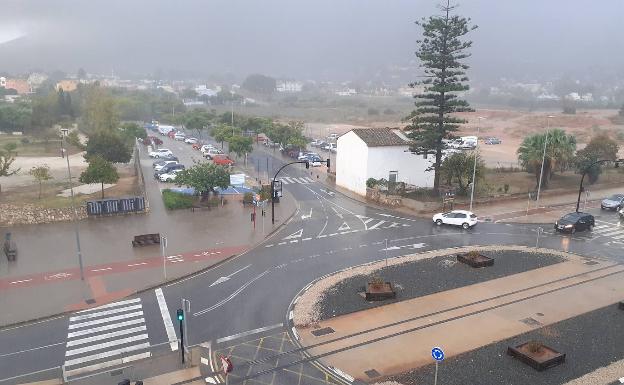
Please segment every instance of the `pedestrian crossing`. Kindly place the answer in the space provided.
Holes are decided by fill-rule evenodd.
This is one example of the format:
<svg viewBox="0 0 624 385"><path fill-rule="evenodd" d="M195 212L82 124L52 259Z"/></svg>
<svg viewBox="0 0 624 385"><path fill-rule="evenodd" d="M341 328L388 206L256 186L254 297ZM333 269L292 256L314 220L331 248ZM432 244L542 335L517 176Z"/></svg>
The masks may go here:
<svg viewBox="0 0 624 385"><path fill-rule="evenodd" d="M141 301L140 297L117 302L78 312L71 316L69 321L65 357L63 368L64 379L76 378L82 374L93 372L150 357L150 344Z"/></svg>
<svg viewBox="0 0 624 385"><path fill-rule="evenodd" d="M293 177L281 177L280 180L281 180L283 185L294 184L306 184L315 183L314 179L313 179L309 177L301 177L297 178Z"/></svg>
<svg viewBox="0 0 624 385"><path fill-rule="evenodd" d="M602 225L596 225L591 233L596 236L602 236L610 238L615 241L624 242L624 228L619 226L615 225L600 224Z"/></svg>

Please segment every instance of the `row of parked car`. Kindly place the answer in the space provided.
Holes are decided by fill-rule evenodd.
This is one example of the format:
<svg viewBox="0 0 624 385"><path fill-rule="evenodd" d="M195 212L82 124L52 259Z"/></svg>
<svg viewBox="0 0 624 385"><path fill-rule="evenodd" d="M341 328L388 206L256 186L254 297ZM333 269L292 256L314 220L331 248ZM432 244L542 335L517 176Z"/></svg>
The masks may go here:
<svg viewBox="0 0 624 385"><path fill-rule="evenodd" d="M337 147L336 143L331 143L318 139L314 139L310 144L312 147L319 148L326 151L330 151L336 153L337 151Z"/></svg>
<svg viewBox="0 0 624 385"><path fill-rule="evenodd" d="M175 179L176 173L186 168L184 165L179 163L179 160L169 149L163 148L153 150L149 153L149 157L157 159L153 162L152 166L154 170L154 175L155 179L165 182L171 182Z"/></svg>

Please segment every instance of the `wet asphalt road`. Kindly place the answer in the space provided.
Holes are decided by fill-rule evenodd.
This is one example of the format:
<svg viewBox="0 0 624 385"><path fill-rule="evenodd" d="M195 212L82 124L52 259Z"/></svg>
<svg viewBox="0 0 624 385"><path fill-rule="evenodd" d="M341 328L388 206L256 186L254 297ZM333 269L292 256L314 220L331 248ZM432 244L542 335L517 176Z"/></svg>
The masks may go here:
<svg viewBox="0 0 624 385"><path fill-rule="evenodd" d="M319 276L353 265L384 258L386 240L390 249L386 255L393 256L427 250L470 245L509 244L535 246L538 225L514 225L482 223L469 230L434 226L431 222L366 206L329 189L320 183L296 183L309 174L301 165L293 165L282 172L293 182L283 186L298 200L299 209L287 225L256 248L202 274L162 287L168 311L177 331L176 312L183 297L191 302L191 310L188 316L188 343L195 344L284 322L288 305L298 291ZM69 316L62 317L0 331L0 381L11 377L64 365L69 321ZM551 225L543 226L547 231L540 237L539 246L589 255L599 255L621 261L621 245L612 243L607 238L588 234L562 235L550 233ZM161 311L154 289L139 295L150 345L160 345L154 349L170 349ZM259 151L251 156L264 160L268 153ZM284 161L278 156L270 161L272 168ZM604 219L615 226L616 222L607 215ZM222 277L230 277L220 283L214 283ZM261 161L260 174L266 171ZM423 243L416 251L413 245Z"/></svg>

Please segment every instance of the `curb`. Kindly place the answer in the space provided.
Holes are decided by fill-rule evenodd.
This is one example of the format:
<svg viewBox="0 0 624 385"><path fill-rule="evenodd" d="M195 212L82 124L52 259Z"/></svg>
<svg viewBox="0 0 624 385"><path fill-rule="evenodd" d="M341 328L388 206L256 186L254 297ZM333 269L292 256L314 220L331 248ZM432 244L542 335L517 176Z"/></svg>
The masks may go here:
<svg viewBox="0 0 624 385"><path fill-rule="evenodd" d="M279 225L258 242L239 254L233 254L203 269L169 280L144 288L134 290L131 294L117 300L143 294L156 288L170 286L185 280L190 279L203 274L228 262L251 251L256 249L265 242L290 223L292 219L299 210L299 203L295 200L295 208L287 218ZM39 323L49 321L66 316L75 312L73 311L66 311L58 313L22 321L0 326L0 332ZM103 305L99 304L95 307Z"/></svg>

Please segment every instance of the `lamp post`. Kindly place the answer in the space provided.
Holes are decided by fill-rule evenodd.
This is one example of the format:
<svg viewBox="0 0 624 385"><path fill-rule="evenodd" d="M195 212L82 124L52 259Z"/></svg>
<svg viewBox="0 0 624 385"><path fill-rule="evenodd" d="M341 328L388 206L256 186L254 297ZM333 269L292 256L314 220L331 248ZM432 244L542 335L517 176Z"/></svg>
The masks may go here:
<svg viewBox="0 0 624 385"><path fill-rule="evenodd" d="M161 236L161 241L160 239L162 249L163 261L163 271L164 279L166 282L167 277L166 270L166 252L167 242L167 238L163 236Z"/></svg>
<svg viewBox="0 0 624 385"><path fill-rule="evenodd" d="M74 227L76 240L77 252L81 280L84 281L84 271L82 257L79 230L78 215L75 203L75 200L71 172L69 160L69 153L66 157L67 165L68 177L70 186L71 198L71 203L74 214ZM62 138L63 142L68 133L69 129L65 128L61 128Z"/></svg>
<svg viewBox="0 0 624 385"><path fill-rule="evenodd" d="M547 129L546 133L542 159L540 175L538 186L536 201L536 207L540 206L539 205L539 200L541 189L545 159L545 155L547 146L547 142L549 130L549 124L550 118L552 118L555 116L550 115L548 116L547 117Z"/></svg>
<svg viewBox="0 0 624 385"><path fill-rule="evenodd" d="M481 121L486 118L482 117L478 117L479 121L479 124L477 128L477 138L475 152L475 157L474 161L472 179L471 194L470 203L470 207L469 211L472 211L475 186L476 170L478 155L478 149L479 137Z"/></svg>
<svg viewBox="0 0 624 385"><path fill-rule="evenodd" d="M301 163L306 165L306 168L309 168L309 163L306 159L306 161L296 161L288 163L282 166L275 174L273 180L272 178L271 187L271 195L272 217L272 224L276 223L275 222L274 211L275 196L275 192L274 187L277 176L281 170L290 165L294 164Z"/></svg>

